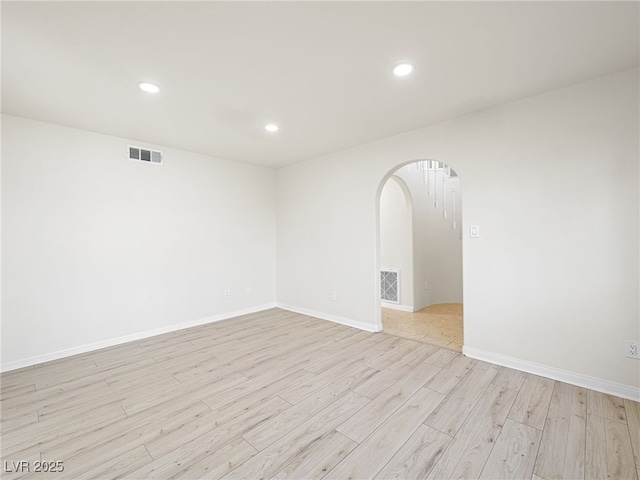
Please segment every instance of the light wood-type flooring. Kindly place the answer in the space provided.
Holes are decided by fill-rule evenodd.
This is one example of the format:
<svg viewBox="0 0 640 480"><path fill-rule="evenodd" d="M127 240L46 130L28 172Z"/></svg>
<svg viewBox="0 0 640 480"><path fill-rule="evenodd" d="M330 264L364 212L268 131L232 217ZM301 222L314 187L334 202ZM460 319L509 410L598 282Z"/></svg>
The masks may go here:
<svg viewBox="0 0 640 480"><path fill-rule="evenodd" d="M451 350L382 333L370 333L278 309L273 309L2 374L2 478L99 479L122 478L329 479L443 479L447 478L492 479L636 479L640 460L640 405L631 401L467 358ZM38 461L62 462L62 473L33 473ZM15 465L29 466L32 472L15 472Z"/></svg>
<svg viewBox="0 0 640 480"><path fill-rule="evenodd" d="M393 335L435 345L442 346L461 352L463 343L463 304L435 304L412 313L382 307L382 322L384 332Z"/></svg>

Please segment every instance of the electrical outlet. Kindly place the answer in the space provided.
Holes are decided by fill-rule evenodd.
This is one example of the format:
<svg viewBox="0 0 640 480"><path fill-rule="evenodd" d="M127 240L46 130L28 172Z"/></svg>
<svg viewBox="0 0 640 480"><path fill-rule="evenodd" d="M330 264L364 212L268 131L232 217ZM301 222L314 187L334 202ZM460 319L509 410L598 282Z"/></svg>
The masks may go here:
<svg viewBox="0 0 640 480"><path fill-rule="evenodd" d="M640 359L640 342L629 341L625 341L625 356L631 358Z"/></svg>
<svg viewBox="0 0 640 480"><path fill-rule="evenodd" d="M336 301L336 292L334 291L330 291L330 300L332 301Z"/></svg>
<svg viewBox="0 0 640 480"><path fill-rule="evenodd" d="M230 290L228 289L226 290L224 290L224 298L226 299L230 298Z"/></svg>

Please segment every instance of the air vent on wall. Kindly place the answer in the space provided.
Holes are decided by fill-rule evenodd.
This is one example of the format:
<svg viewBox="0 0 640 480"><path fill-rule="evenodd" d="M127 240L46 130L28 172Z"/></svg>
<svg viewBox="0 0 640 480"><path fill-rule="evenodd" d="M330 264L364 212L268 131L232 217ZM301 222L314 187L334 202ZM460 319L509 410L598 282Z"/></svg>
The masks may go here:
<svg viewBox="0 0 640 480"><path fill-rule="evenodd" d="M381 299L384 301L394 303L399 303L399 270L395 269L386 269L381 271Z"/></svg>
<svg viewBox="0 0 640 480"><path fill-rule="evenodd" d="M128 158L132 160L147 162L153 164L161 165L163 161L163 153L160 151L148 149L136 146L128 145Z"/></svg>

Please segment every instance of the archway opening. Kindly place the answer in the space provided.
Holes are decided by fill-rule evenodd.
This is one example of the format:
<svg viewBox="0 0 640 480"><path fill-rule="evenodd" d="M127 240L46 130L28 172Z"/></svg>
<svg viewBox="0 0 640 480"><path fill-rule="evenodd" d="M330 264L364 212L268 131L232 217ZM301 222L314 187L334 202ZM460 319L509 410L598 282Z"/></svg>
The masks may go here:
<svg viewBox="0 0 640 480"><path fill-rule="evenodd" d="M456 171L444 163L431 160L422 160L404 163L387 174L380 185L377 201L378 210L378 228L376 246L379 277L378 283L379 309L378 328L390 334L461 351L463 342L462 221L460 180Z"/></svg>

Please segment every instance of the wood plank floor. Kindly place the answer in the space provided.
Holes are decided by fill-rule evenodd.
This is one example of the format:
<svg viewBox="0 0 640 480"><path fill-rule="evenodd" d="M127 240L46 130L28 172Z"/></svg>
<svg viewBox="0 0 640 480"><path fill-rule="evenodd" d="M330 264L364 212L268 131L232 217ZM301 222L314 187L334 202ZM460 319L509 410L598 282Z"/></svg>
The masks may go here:
<svg viewBox="0 0 640 480"><path fill-rule="evenodd" d="M108 479L112 478L337 479L446 479L450 478L525 479L636 479L640 468L640 404L468 358L452 350L382 333L373 334L282 310L271 310L143 340L3 374L1 404L2 478ZM63 472L35 473L36 462L62 462Z"/></svg>

